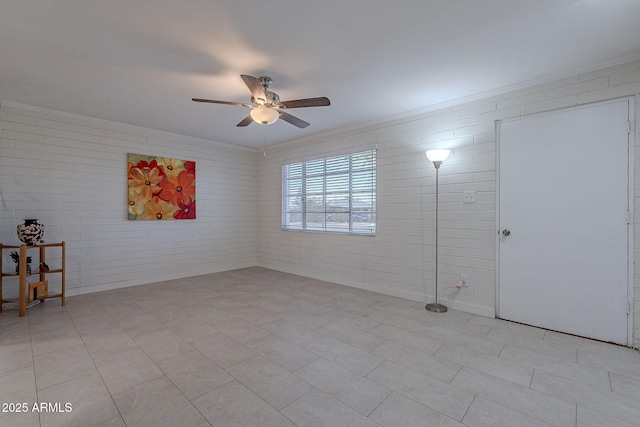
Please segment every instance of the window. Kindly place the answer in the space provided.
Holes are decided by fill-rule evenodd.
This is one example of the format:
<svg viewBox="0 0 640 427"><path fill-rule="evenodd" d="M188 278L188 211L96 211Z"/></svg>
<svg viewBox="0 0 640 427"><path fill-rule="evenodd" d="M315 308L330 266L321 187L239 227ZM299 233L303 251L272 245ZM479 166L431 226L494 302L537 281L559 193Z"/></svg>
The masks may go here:
<svg viewBox="0 0 640 427"><path fill-rule="evenodd" d="M282 202L282 228L288 230L295 230L376 235L376 149L318 159L284 164L282 170L283 183Z"/></svg>

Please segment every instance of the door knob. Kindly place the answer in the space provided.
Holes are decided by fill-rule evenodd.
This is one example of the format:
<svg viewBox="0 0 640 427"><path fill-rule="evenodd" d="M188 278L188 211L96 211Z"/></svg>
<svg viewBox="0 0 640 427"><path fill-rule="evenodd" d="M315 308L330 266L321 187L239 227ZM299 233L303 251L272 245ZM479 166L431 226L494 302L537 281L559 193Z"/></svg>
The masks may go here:
<svg viewBox="0 0 640 427"><path fill-rule="evenodd" d="M504 229L502 232L503 236L507 237L507 236L511 235L509 234L511 233L509 229Z"/></svg>

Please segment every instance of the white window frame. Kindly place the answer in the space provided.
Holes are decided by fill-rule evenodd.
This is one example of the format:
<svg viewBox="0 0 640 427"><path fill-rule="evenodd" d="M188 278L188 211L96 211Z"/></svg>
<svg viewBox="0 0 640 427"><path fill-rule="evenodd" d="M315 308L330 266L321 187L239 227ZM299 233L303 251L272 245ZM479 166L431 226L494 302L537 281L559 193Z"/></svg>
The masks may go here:
<svg viewBox="0 0 640 427"><path fill-rule="evenodd" d="M369 147L358 151L329 155L325 157L285 162L282 167L282 230L295 231L376 236L376 203L377 149ZM291 210L291 198L299 200L300 209ZM332 170L331 165L336 162L342 165L341 169ZM309 206L309 199L314 199L316 210ZM340 207L330 206L332 197L334 203L342 205ZM322 219L314 221L309 220L310 217ZM338 222L330 219L338 217ZM332 182L332 178L341 183ZM314 187L315 192L307 187ZM366 161L358 160L364 157ZM298 221L291 220L298 217Z"/></svg>

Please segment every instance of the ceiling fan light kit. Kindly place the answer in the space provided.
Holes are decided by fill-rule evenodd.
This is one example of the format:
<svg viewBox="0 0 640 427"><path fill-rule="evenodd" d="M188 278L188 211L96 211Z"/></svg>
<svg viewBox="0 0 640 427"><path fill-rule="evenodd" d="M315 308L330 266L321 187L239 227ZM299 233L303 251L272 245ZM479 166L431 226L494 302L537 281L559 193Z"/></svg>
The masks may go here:
<svg viewBox="0 0 640 427"><path fill-rule="evenodd" d="M252 119L256 122L260 124L267 125L275 123L280 115L278 111L270 107L266 106L259 106L254 108L250 111L250 115Z"/></svg>
<svg viewBox="0 0 640 427"><path fill-rule="evenodd" d="M285 109L309 107L330 106L330 100L325 97L310 98L286 101L281 101L277 93L267 90L272 82L271 78L264 76L258 78L247 75L241 75L241 77L251 92L251 104L247 104L235 102L214 100L198 98L192 98L193 101L198 102L213 103L246 107L251 109L249 115L235 126L245 127L254 122L265 125L269 125L274 123L280 118L289 123L299 128L305 128L309 126L309 123L283 111Z"/></svg>

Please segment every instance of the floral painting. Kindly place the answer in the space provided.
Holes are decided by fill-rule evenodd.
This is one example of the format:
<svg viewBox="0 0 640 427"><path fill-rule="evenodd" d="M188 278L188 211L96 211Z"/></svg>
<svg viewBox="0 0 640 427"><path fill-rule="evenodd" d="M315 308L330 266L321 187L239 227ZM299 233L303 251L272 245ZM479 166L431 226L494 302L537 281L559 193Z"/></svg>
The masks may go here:
<svg viewBox="0 0 640 427"><path fill-rule="evenodd" d="M195 162L182 160L128 153L128 220L183 220L196 218L196 187Z"/></svg>

